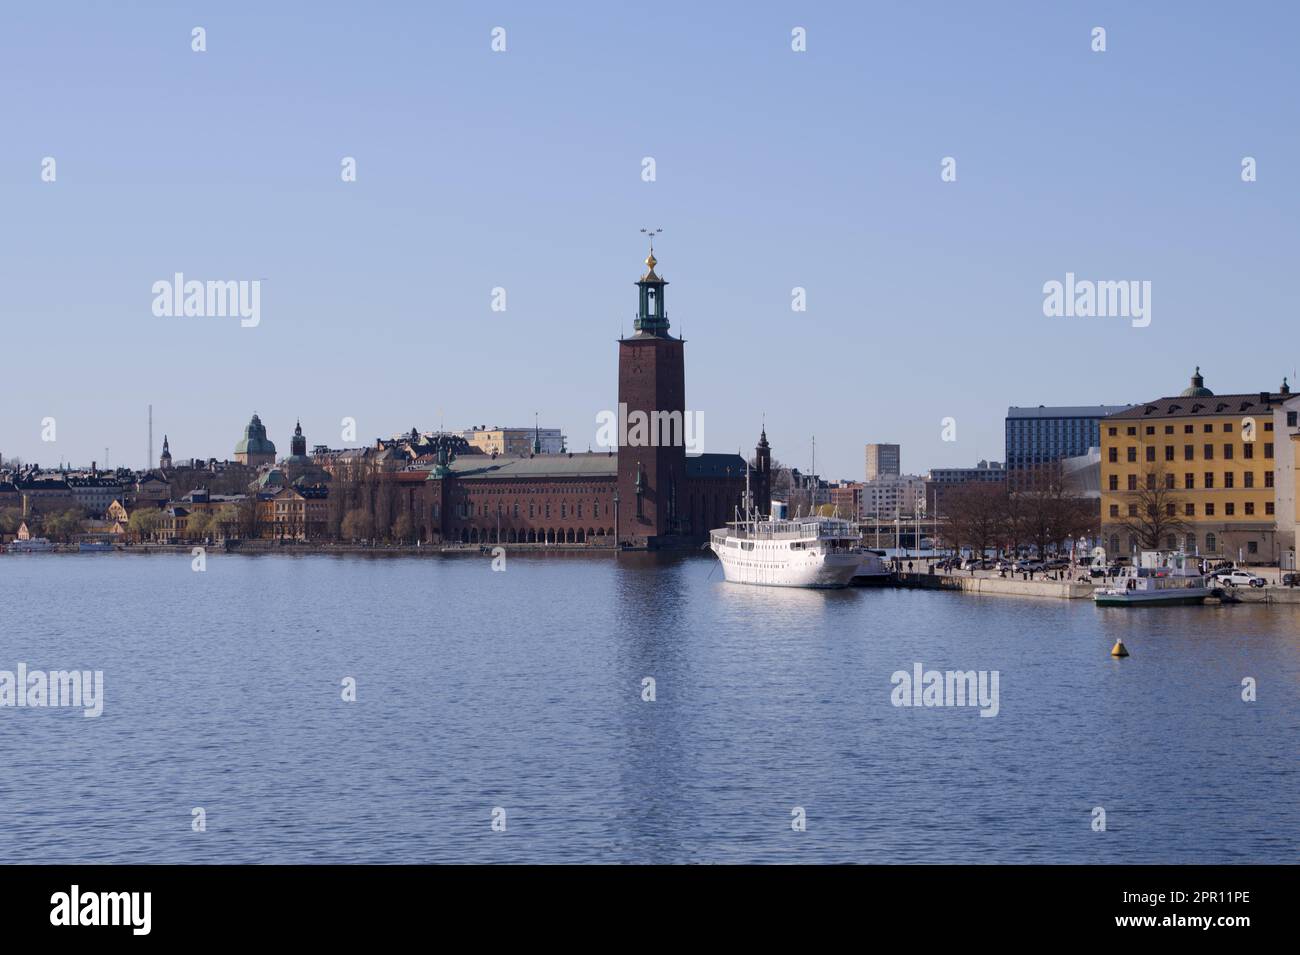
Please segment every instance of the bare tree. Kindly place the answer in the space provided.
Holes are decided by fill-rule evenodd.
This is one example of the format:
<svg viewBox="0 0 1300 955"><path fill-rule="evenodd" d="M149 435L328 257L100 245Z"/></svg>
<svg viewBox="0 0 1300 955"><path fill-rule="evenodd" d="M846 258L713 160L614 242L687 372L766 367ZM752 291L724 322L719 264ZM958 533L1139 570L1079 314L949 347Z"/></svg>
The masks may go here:
<svg viewBox="0 0 1300 955"><path fill-rule="evenodd" d="M260 508L260 502L256 492L250 492L244 500L239 503L238 507L239 511L238 528L239 536L244 539L256 539L260 537L262 528L262 518Z"/></svg>
<svg viewBox="0 0 1300 955"><path fill-rule="evenodd" d="M1018 533L1017 536L1034 544L1040 557L1046 553L1048 548L1091 532L1096 524L1095 516L1098 505L1069 491L1060 462L1037 466L1031 473L1022 488L1011 495Z"/></svg>
<svg viewBox="0 0 1300 955"><path fill-rule="evenodd" d="M1184 518L1185 498L1174 489L1172 477L1160 466L1147 471L1137 489L1126 493L1128 513L1120 517L1120 524L1136 538L1140 546L1147 549L1160 549L1169 535L1185 534L1191 527Z"/></svg>
<svg viewBox="0 0 1300 955"><path fill-rule="evenodd" d="M1006 508L1006 489L1000 484L972 482L952 488L945 496L949 519L949 530L954 548L959 550L962 545L969 545L976 556L981 556L992 546L996 545L1001 534L1005 532Z"/></svg>
<svg viewBox="0 0 1300 955"><path fill-rule="evenodd" d="M341 530L343 537L348 540L367 539L373 537L373 518L369 510L362 508L356 508L348 511L343 520Z"/></svg>

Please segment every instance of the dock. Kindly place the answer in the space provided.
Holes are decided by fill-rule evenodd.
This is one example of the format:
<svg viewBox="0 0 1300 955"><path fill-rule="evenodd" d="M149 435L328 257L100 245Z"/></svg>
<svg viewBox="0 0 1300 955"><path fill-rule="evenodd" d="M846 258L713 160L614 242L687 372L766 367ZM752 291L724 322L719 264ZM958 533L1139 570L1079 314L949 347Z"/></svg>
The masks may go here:
<svg viewBox="0 0 1300 955"><path fill-rule="evenodd" d="M1061 599L1091 599L1095 585L1090 581L1038 579L1030 580L1010 577L970 575L963 573L918 573L898 572L893 575L894 586L913 589L934 589L959 591L969 593L1008 596L1022 596Z"/></svg>
<svg viewBox="0 0 1300 955"><path fill-rule="evenodd" d="M1091 599L1097 581L1035 579L1029 580L1018 577L984 576L978 572L973 576L965 572L948 573L896 572L890 575L888 584L899 588L947 590L978 594L1009 596L1022 596L1061 599ZM1261 588L1238 586L1233 592L1241 603L1290 604L1300 605L1300 587L1286 587L1271 585Z"/></svg>

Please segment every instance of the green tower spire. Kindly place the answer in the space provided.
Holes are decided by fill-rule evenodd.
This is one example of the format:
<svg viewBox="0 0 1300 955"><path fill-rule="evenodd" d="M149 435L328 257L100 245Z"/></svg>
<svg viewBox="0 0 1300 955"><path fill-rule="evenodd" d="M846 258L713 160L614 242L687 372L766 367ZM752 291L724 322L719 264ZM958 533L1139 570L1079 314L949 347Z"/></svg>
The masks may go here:
<svg viewBox="0 0 1300 955"><path fill-rule="evenodd" d="M639 299L638 314L633 324L637 334L659 337L667 337L669 326L665 302L665 288L668 283L656 274L654 267L658 264L654 254L653 236L663 230L651 230L641 229L650 236L650 251L645 261L647 272L635 283L639 289Z"/></svg>

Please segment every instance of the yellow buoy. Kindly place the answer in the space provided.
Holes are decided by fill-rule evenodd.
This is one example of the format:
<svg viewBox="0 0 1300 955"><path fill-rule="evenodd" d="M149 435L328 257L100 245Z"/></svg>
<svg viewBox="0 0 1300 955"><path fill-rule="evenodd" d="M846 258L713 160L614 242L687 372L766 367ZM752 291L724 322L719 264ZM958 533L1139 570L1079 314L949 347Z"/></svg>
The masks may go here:
<svg viewBox="0 0 1300 955"><path fill-rule="evenodd" d="M1118 638L1111 651L1111 655L1118 658L1123 657L1128 657L1129 654L1123 642L1122 638Z"/></svg>

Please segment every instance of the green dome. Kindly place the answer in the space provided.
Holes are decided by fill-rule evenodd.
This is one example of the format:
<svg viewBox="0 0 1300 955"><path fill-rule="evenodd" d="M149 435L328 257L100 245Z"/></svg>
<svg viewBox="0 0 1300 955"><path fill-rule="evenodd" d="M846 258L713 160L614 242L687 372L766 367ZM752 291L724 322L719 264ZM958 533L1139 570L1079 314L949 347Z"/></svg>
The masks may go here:
<svg viewBox="0 0 1300 955"><path fill-rule="evenodd" d="M235 448L235 454L275 454L275 445L267 437L266 429L255 412L244 431L244 436L237 444Z"/></svg>

